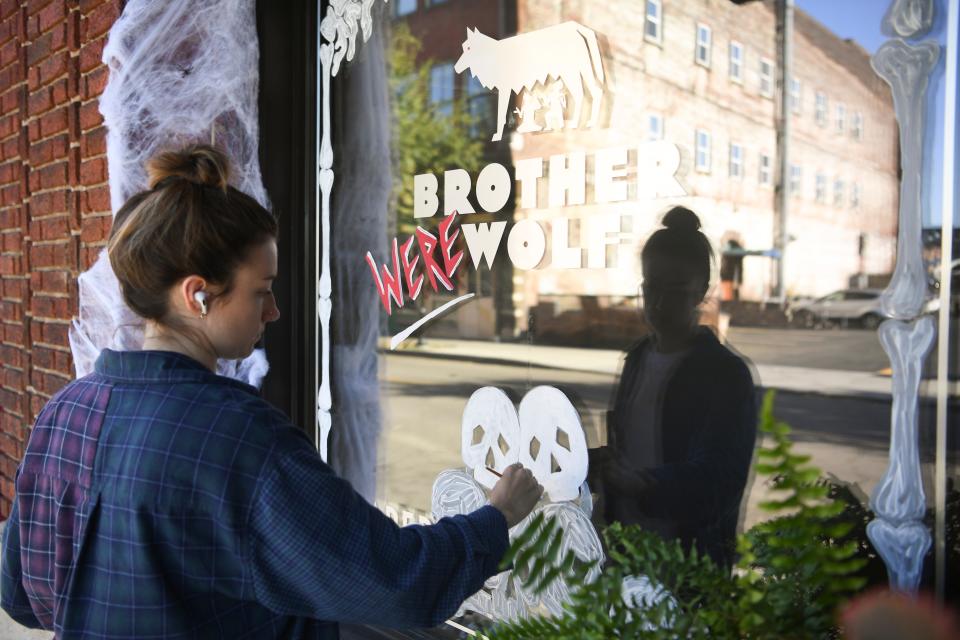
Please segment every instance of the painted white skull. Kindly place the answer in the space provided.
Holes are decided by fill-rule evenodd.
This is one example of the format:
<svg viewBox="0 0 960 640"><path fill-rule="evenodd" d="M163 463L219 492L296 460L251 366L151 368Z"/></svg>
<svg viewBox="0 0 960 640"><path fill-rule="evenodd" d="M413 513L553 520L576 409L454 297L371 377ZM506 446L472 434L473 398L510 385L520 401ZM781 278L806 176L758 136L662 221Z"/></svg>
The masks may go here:
<svg viewBox="0 0 960 640"><path fill-rule="evenodd" d="M509 465L518 461L518 454L521 437L521 430L514 404L503 391L494 387L483 387L474 392L469 399L462 415L461 432L461 453L465 465L472 470L475 480L481 485L491 490L499 478L486 468L489 467L500 473Z"/></svg>
<svg viewBox="0 0 960 640"><path fill-rule="evenodd" d="M587 454L586 441L577 411L563 392L551 386L538 386L527 393L521 402L518 414L509 398L502 390L492 387L481 388L472 394L463 413L461 431L463 460L479 484L491 490L498 478L487 467L500 472L508 465L518 461L531 470L544 489L549 501L569 501L577 499L587 474Z"/></svg>
<svg viewBox="0 0 960 640"><path fill-rule="evenodd" d="M530 468L552 501L568 501L576 499L587 474L588 462L586 442L578 413L565 394L558 389L548 386L538 386L526 394L520 404L519 417L523 437L518 460L526 467Z"/></svg>

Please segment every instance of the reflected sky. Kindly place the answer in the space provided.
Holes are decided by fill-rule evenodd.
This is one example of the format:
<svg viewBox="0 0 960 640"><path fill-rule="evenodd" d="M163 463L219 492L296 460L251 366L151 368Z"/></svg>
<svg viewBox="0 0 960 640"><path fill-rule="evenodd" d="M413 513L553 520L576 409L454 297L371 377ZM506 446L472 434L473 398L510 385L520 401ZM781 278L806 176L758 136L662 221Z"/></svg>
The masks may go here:
<svg viewBox="0 0 960 640"><path fill-rule="evenodd" d="M796 6L814 17L842 38L851 38L872 54L889 38L880 32L880 24L890 2L886 0L850 0L843 2L832 0L796 0ZM932 162L937 169L932 172L924 172L923 187L923 227L941 226L941 199L943 139L944 77L944 55L931 75L928 91L928 121L934 125L928 132L924 144L925 162ZM935 0L934 29L923 39L934 39L942 45L945 41L947 6L946 0ZM955 214L954 226L960 225L960 216Z"/></svg>

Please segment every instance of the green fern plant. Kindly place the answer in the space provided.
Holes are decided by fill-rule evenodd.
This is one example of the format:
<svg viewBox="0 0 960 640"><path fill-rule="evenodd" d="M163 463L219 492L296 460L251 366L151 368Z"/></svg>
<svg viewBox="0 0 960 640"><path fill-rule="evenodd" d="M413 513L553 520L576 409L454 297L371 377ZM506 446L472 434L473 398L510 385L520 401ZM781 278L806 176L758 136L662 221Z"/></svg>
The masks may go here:
<svg viewBox="0 0 960 640"><path fill-rule="evenodd" d="M571 552L560 558L561 530L555 520L538 515L510 547L502 566L525 576L524 585L539 594L555 580L565 578L574 588L562 616L534 618L496 625L483 632L494 640L540 639L545 640L628 638L738 638L765 639L829 637L837 633L834 624L836 608L866 583L858 574L866 560L856 557L858 546L848 535L856 523L841 519L844 504L831 498L817 468L809 464L809 457L793 453L789 427L773 417L774 392L766 393L761 411L760 429L772 442L758 451L757 475L768 476L778 498L761 503L760 508L774 516L738 538L739 561L732 575L695 550L684 550L678 541L667 541L638 527L613 523L602 531L609 561L595 581L587 580L593 565L581 561ZM629 576L649 576L658 581L664 596L635 606L624 600L623 579Z"/></svg>

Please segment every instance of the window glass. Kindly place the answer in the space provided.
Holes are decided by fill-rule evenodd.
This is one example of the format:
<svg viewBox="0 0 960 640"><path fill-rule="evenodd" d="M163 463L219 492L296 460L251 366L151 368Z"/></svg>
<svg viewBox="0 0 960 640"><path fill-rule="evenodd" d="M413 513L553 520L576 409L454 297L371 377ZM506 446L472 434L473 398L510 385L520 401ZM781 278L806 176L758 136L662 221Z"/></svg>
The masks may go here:
<svg viewBox="0 0 960 640"><path fill-rule="evenodd" d="M412 13L417 10L417 0L396 0L393 5L394 7L395 15L402 16Z"/></svg>
<svg viewBox="0 0 960 640"><path fill-rule="evenodd" d="M696 54L696 63L709 67L711 62L712 35L710 27L700 24L697 27Z"/></svg>
<svg viewBox="0 0 960 640"><path fill-rule="evenodd" d="M852 128L852 133L853 137L857 140L863 140L863 118L862 113L858 111L854 113Z"/></svg>
<svg viewBox="0 0 960 640"><path fill-rule="evenodd" d="M663 117L658 114L651 114L648 116L649 130L648 140L652 141L664 139L664 128Z"/></svg>
<svg viewBox="0 0 960 640"><path fill-rule="evenodd" d="M761 58L760 62L759 79L759 91L762 96L767 97L772 97L774 85L774 69L773 64L769 59Z"/></svg>
<svg viewBox="0 0 960 640"><path fill-rule="evenodd" d="M816 176L816 193L815 198L818 203L822 203L826 202L827 177L823 174L819 173Z"/></svg>
<svg viewBox="0 0 960 640"><path fill-rule="evenodd" d="M799 114L801 111L801 82L796 78L792 78L790 82L789 98L790 102L790 107L794 114Z"/></svg>
<svg viewBox="0 0 960 640"><path fill-rule="evenodd" d="M708 132L701 130L696 130L696 167L698 171L709 172L711 164L711 138Z"/></svg>
<svg viewBox="0 0 960 640"><path fill-rule="evenodd" d="M729 169L729 176L732 178L742 178L744 174L743 167L743 148L741 144L731 143L730 146Z"/></svg>
<svg viewBox="0 0 960 640"><path fill-rule="evenodd" d="M478 136L492 127L495 122L495 112L496 106L489 92L474 75L468 75L466 88L469 113L471 117L470 128L471 136Z"/></svg>
<svg viewBox="0 0 960 640"><path fill-rule="evenodd" d="M773 172L772 167L772 159L770 155L761 153L759 161L759 173L758 180L761 185L771 185Z"/></svg>
<svg viewBox="0 0 960 640"><path fill-rule="evenodd" d="M729 47L729 74L731 81L742 83L743 77L743 46L740 42L731 41Z"/></svg>
<svg viewBox="0 0 960 640"><path fill-rule="evenodd" d="M838 178L834 180L834 206L839 207L844 204L845 190L845 185L844 181Z"/></svg>
<svg viewBox="0 0 960 640"><path fill-rule="evenodd" d="M816 92L816 111L815 116L817 124L821 126L825 126L827 122L827 113L828 103L826 95L821 92Z"/></svg>
<svg viewBox="0 0 960 640"><path fill-rule="evenodd" d="M570 405L584 449L614 451L637 470L662 467L690 441L671 442L664 422L686 424L677 414L703 406L727 373L679 390L669 386L688 351L675 358L629 360L630 349L664 339L656 313L679 308L743 364L759 390L776 389L775 413L791 427L796 449L862 510L889 467L893 366L878 336L878 326L891 318L879 293L894 285L898 260L922 258L916 315L897 316L907 326L924 317L938 322L940 160L924 145L921 173L910 173L906 144L936 144L935 132L901 132L894 92L872 58L888 38L879 31L884 9L856 0L858 22L871 21L874 39L863 43L807 0L795 0L793 67L784 72L777 50L776 14L770 3L686 0L633 6L600 0L491 2L456 0L434 11L394 1L375 12L374 32L333 80L333 310L331 362L356 373L335 381L332 450L342 469L369 462L376 485L369 498L398 522L430 521L445 508L470 504L465 494L433 494L438 478L455 478L483 504L495 479L484 470L524 450L543 469L564 468L562 436L552 430L542 460L532 453L530 402L543 414ZM702 267L649 268L642 256L675 206L694 212L712 252ZM761 506L774 492L749 455L741 495L724 507L730 531L742 532L769 517ZM931 507L937 347L932 347L921 367L919 413L925 497ZM591 521L599 527L617 518L665 527L687 516L696 496L674 496L664 523L616 497L605 504L591 477L587 489L597 494ZM923 230L914 252L902 249L901 219L908 214L901 176L923 175L918 188ZM660 367L665 394L683 398L665 410L658 393L623 375L628 362ZM488 424L496 410L520 425L500 442ZM559 390L553 402L523 400L542 386ZM705 470L688 484L694 494L712 482ZM931 93L943 87L942 62L931 79ZM711 74L713 36L718 41L719 69ZM364 427L375 444L357 454ZM879 555L868 555L872 567L887 580ZM786 78L787 113L782 113L780 78ZM374 364L360 365L362 351L373 354ZM781 144L785 117L790 138Z"/></svg>
<svg viewBox="0 0 960 640"><path fill-rule="evenodd" d="M430 73L430 100L434 104L438 111L448 116L452 114L454 93L454 72L453 65L449 63L437 64L432 67Z"/></svg>
<svg viewBox="0 0 960 640"><path fill-rule="evenodd" d="M662 11L661 0L646 0L646 11L644 31L645 37L649 40L660 43L661 39L662 17Z"/></svg>

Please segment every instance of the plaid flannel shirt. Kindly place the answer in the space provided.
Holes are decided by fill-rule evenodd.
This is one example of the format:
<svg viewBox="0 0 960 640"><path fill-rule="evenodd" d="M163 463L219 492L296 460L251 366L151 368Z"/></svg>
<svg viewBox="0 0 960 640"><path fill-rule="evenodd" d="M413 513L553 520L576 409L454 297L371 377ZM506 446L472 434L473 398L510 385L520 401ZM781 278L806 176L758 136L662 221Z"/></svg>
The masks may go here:
<svg viewBox="0 0 960 640"><path fill-rule="evenodd" d="M55 631L57 638L165 638L337 638L337 621L404 627L439 625L494 572L507 546L507 523L499 511L488 505L468 515L443 519L434 525L398 527L331 471L304 433L246 384L214 374L190 358L168 351L103 351L93 373L66 386L41 410L16 475L16 498L3 535L0 606L23 625Z"/></svg>

